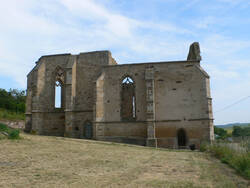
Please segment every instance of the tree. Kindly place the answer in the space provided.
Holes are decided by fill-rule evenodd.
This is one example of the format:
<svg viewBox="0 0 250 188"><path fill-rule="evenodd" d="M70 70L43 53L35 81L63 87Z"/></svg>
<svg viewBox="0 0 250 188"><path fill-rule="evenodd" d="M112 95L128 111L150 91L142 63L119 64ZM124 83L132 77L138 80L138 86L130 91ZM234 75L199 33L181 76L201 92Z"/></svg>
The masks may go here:
<svg viewBox="0 0 250 188"><path fill-rule="evenodd" d="M218 138L226 139L224 138L228 137L227 132L225 129L214 126L214 133L218 135L220 137Z"/></svg>
<svg viewBox="0 0 250 188"><path fill-rule="evenodd" d="M243 127L239 126L235 126L234 125L232 135L235 137L243 136L242 137L246 136L250 136L250 126Z"/></svg>
<svg viewBox="0 0 250 188"><path fill-rule="evenodd" d="M0 108L6 109L6 110L19 112L24 113L25 111L25 106L26 94L24 90L10 89L9 92L3 89L0 89Z"/></svg>
<svg viewBox="0 0 250 188"><path fill-rule="evenodd" d="M242 127L238 126L233 126L233 130L232 135L235 137L242 136L243 132Z"/></svg>

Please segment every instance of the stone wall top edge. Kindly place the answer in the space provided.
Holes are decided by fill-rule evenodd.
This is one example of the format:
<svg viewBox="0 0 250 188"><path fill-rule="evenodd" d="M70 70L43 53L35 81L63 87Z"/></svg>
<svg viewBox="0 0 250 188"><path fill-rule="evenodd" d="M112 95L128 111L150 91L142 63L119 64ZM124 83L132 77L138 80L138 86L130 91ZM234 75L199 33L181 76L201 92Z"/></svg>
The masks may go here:
<svg viewBox="0 0 250 188"><path fill-rule="evenodd" d="M183 60L185 61L168 61L152 62L136 63L119 64L113 65L108 65L104 66L105 68L108 67L114 67L129 66L138 66L153 65L158 65L173 64L171 63L176 64L198 64L201 62L197 61L189 61Z"/></svg>
<svg viewBox="0 0 250 188"><path fill-rule="evenodd" d="M108 50L99 50L101 51L95 51L85 52L81 52L77 55L85 54L98 53L112 53Z"/></svg>
<svg viewBox="0 0 250 188"><path fill-rule="evenodd" d="M69 53L62 53L64 54L59 54L45 55L41 56L40 59L43 58L49 57L60 56L68 56L73 54Z"/></svg>
<svg viewBox="0 0 250 188"><path fill-rule="evenodd" d="M201 67L199 66L195 66L206 78L210 78L210 77L206 71Z"/></svg>
<svg viewBox="0 0 250 188"><path fill-rule="evenodd" d="M61 56L69 56L70 55L74 56L77 55L75 56L83 54L99 53L112 53L108 50L101 50L99 51L95 51L85 52L81 52L77 54L66 53L58 54L44 55L40 57L40 59L44 57L48 57Z"/></svg>
<svg viewBox="0 0 250 188"><path fill-rule="evenodd" d="M33 72L38 69L41 64L39 60L36 62L36 64L33 68L27 75L28 78L29 76L32 72Z"/></svg>

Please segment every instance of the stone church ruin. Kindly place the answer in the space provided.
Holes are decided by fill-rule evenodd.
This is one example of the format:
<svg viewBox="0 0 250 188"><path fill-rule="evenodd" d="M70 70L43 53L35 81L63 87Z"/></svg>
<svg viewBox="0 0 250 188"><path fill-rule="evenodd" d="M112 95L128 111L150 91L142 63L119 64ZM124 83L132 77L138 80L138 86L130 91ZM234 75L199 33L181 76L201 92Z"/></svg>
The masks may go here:
<svg viewBox="0 0 250 188"><path fill-rule="evenodd" d="M187 60L181 61L156 62L128 64L117 64L109 51L99 51L82 53L78 55L64 54L43 56L37 61L35 66L27 76L26 126L24 130L41 135L62 136L76 138L82 138L160 147L177 148L185 148L194 144L198 149L202 141L209 141L214 140L212 106L210 93L209 76L200 66L201 57L199 43L193 43L190 48ZM59 96L59 105L55 102Z"/></svg>

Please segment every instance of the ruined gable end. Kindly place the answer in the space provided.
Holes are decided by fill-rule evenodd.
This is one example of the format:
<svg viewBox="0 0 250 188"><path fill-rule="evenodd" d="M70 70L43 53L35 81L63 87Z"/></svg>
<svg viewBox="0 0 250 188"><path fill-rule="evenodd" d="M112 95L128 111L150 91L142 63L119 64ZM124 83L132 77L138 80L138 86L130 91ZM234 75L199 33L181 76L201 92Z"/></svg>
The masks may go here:
<svg viewBox="0 0 250 188"><path fill-rule="evenodd" d="M202 59L200 53L200 47L198 42L195 42L191 44L189 49L188 58L187 56L187 61L201 61Z"/></svg>

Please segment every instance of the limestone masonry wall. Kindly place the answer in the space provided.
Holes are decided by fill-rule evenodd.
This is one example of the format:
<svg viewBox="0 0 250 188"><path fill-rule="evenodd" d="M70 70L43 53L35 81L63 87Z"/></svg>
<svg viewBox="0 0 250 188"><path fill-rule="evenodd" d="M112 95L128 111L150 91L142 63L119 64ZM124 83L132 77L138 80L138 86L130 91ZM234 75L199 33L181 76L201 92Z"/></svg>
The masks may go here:
<svg viewBox="0 0 250 188"><path fill-rule="evenodd" d="M214 139L213 130L212 104L210 95L209 76L200 66L201 59L197 43L193 43L190 48L189 56L186 61L127 64L118 65L112 57L110 51L101 51L82 53L78 55L64 54L60 55L42 56L27 77L26 123L25 127L25 131L45 135L64 136L76 138L82 138L130 143L135 144L153 146L175 148L184 148L194 144L198 149L202 141L210 141ZM61 107L55 108L55 100L56 96L55 91L56 86L61 88L60 99Z"/></svg>

